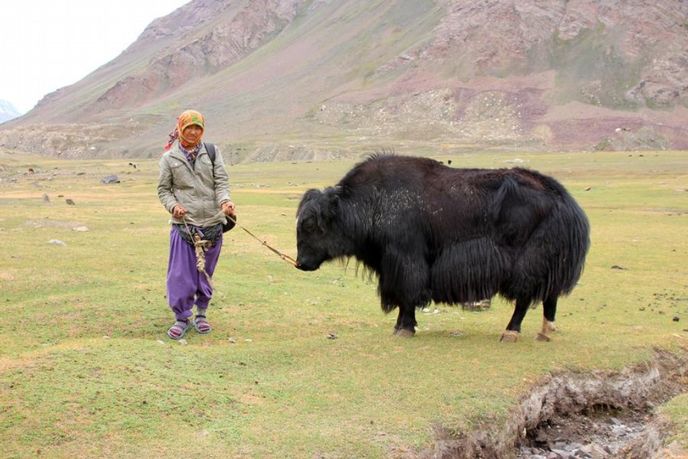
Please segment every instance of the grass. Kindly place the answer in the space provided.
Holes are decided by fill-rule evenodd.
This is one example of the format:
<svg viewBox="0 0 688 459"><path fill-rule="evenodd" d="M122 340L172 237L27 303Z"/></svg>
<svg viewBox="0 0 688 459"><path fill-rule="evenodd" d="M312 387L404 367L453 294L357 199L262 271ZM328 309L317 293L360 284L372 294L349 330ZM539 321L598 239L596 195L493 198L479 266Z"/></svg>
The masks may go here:
<svg viewBox="0 0 688 459"><path fill-rule="evenodd" d="M431 445L437 424L459 432L490 419L497 427L529 387L550 372L571 369L618 369L649 358L656 347L675 350L688 346L688 239L688 156L684 152L524 154L459 154L443 156L456 166L505 167L517 162L558 177L581 203L592 223L592 248L579 287L559 304L559 333L550 344L532 340L539 328L541 309L530 311L524 322L522 340L510 346L497 342L513 308L498 298L490 311L476 313L436 304L420 314L417 337L407 340L391 336L395 316L381 313L375 282L356 272L355 265L329 264L313 274L300 272L285 264L238 228L229 233L215 276L216 292L210 315L215 331L206 337L190 333L183 345L164 336L172 318L165 301L164 279L167 260L167 218L155 195L156 162L147 160L130 167L127 160L63 162L14 154L0 155L0 302L6 319L0 322L0 440L5 458L44 455L51 457L158 457L183 454L193 457L379 457L409 455ZM278 248L295 256L294 213L300 196L308 187L333 185L353 163L336 162L244 164L229 169L240 223ZM679 426L687 411L680 397L664 410ZM121 184L102 185L99 178L118 173ZM678 442L688 441L685 430L676 429ZM83 224L88 232L72 230ZM55 239L65 246L47 243Z"/></svg>

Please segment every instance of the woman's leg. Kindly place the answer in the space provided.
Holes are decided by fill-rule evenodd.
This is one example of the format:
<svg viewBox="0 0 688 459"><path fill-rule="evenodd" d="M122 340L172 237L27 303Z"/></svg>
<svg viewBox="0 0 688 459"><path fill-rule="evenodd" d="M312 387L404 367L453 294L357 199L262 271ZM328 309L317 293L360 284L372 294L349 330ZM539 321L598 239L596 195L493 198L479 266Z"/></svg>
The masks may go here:
<svg viewBox="0 0 688 459"><path fill-rule="evenodd" d="M170 236L170 250L167 275L167 294L168 304L174 313L177 320L186 320L191 317L195 294L198 288L199 278L198 272L196 266L196 258L193 247L182 239L178 232L173 227Z"/></svg>

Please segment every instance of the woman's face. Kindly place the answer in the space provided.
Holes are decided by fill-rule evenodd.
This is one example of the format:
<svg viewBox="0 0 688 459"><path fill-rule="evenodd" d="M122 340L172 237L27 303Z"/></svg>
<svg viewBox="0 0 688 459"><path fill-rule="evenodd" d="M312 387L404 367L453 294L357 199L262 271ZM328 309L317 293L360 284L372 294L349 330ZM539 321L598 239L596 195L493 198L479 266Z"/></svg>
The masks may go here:
<svg viewBox="0 0 688 459"><path fill-rule="evenodd" d="M188 141L192 145L196 145L202 136L203 130L200 126L196 125L190 125L183 129L183 135L184 139Z"/></svg>

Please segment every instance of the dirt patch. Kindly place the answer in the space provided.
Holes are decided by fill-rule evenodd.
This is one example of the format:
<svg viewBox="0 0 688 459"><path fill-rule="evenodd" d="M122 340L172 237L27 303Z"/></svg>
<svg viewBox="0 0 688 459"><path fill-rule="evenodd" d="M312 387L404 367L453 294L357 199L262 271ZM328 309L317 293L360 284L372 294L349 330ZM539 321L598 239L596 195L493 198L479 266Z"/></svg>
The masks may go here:
<svg viewBox="0 0 688 459"><path fill-rule="evenodd" d="M435 447L420 454L424 458L529 458L533 459L586 458L609 458L618 457L641 458L662 457L663 439L668 426L654 414L654 407L688 389L688 353L675 354L658 350L651 361L620 372L566 373L551 376L530 391L511 415L504 428L496 431L493 424L472 432L455 432L443 427L437 428Z"/></svg>

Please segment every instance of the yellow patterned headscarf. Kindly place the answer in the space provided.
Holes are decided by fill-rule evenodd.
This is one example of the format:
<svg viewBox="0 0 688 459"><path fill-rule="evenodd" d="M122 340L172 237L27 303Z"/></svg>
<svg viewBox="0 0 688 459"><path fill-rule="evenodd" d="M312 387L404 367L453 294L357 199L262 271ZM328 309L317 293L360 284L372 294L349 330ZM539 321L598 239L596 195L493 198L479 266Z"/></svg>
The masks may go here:
<svg viewBox="0 0 688 459"><path fill-rule="evenodd" d="M167 144L164 149L168 151L176 139L180 138L189 141L183 137L183 132L185 128L192 125L196 125L200 127L204 130L205 121L204 117L200 112L193 110L186 110L177 117L177 125L174 131L169 134L169 139ZM200 142L200 138L199 136L198 142Z"/></svg>

